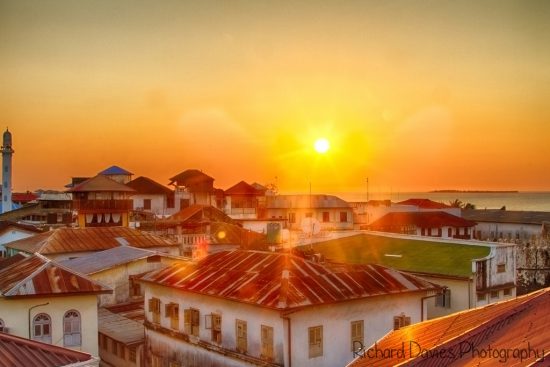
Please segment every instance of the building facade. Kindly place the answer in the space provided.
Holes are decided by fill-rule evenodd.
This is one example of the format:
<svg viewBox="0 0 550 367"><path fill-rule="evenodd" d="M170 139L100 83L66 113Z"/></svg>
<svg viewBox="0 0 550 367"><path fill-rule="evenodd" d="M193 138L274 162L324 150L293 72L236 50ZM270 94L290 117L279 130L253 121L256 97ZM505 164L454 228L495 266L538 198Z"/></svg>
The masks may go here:
<svg viewBox="0 0 550 367"><path fill-rule="evenodd" d="M149 358L147 366L173 365L178 366L341 366L353 359L352 349L374 341L394 328L420 321L427 313L422 298L437 290L437 286L412 275L376 265L356 265L316 263L287 253L275 253L237 250L213 254L195 264L182 267L172 267L144 275L141 279L145 292L145 355Z"/></svg>

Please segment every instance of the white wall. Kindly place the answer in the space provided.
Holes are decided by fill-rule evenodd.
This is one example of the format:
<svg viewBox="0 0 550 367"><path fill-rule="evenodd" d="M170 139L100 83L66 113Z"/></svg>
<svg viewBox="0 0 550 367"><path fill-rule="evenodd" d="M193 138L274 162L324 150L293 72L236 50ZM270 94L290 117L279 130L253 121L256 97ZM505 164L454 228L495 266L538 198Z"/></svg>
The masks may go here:
<svg viewBox="0 0 550 367"><path fill-rule="evenodd" d="M36 298L10 299L0 298L0 317L9 329L9 333L20 337L29 338L29 322L28 313L30 308L36 305L46 303L50 303L48 305L37 307L31 310L30 320L32 326L32 321L35 316L40 313L45 313L49 315L51 319L52 344L60 346L64 346L63 333L63 318L65 313L70 310L75 310L79 312L81 317L81 321L82 343L81 347L69 347L98 357L98 322L97 299L97 295L83 295L81 296L47 297Z"/></svg>
<svg viewBox="0 0 550 367"><path fill-rule="evenodd" d="M100 272L94 273L89 275L90 278L103 284L113 289L113 294L103 294L99 296L99 306L111 305L117 303L122 303L130 300L129 291L129 279L130 275L135 275L165 267L169 265L183 261L169 258L161 258L161 262L149 262L145 259L138 260L111 268Z"/></svg>
<svg viewBox="0 0 550 367"><path fill-rule="evenodd" d="M229 357L223 356L223 350L236 351L236 319L247 321L248 345L247 355L260 359L261 349L260 343L261 337L261 325L274 327L274 347L275 363L283 363L283 321L280 317L279 313L275 311L213 297L207 297L190 293L179 292L173 289L144 283L145 293L145 315L148 321L152 321L152 313L148 311L148 301L152 296L161 299L161 312L160 325L164 328L171 330L170 318L164 316L164 305L173 302L179 304L179 332L184 333L184 309L193 308L200 310L199 340L215 345L211 340L211 330L205 329L205 315L212 313L220 314L222 323L221 328L222 332L221 353L211 352L205 349L177 339L168 338L157 332L146 330L148 338L147 344L152 348L145 353L153 353L162 355L166 351L171 349L180 361L197 360L222 363L227 366L247 366L251 364L240 361L227 362Z"/></svg>
<svg viewBox="0 0 550 367"><path fill-rule="evenodd" d="M0 256L5 256L5 249L4 244L21 239L36 235L36 233L22 230L14 227L8 227L4 232L0 234Z"/></svg>
<svg viewBox="0 0 550 367"><path fill-rule="evenodd" d="M460 311L466 310L471 308L475 301L475 284L472 280L464 279L453 279L448 277L444 277L421 275L424 279L442 286L446 286L451 292L450 302L451 308L435 306L435 297L430 298L425 301L427 305L427 319L432 319L438 317L445 316Z"/></svg>
<svg viewBox="0 0 550 367"><path fill-rule="evenodd" d="M154 195L138 194L132 196L134 211L139 209L159 215L166 215L174 213L174 208L168 209L167 204L166 195ZM151 209L144 209L145 205L144 204L145 199L151 199Z"/></svg>
<svg viewBox="0 0 550 367"><path fill-rule="evenodd" d="M364 344L367 348L383 336L393 329L393 317L398 316L402 313L411 317L411 323L421 322L421 297L425 296L426 292L418 292L404 294L388 295L347 302L309 308L289 315L291 322L292 346L292 365L303 367L323 367L344 366L354 358L351 349L351 321L364 320ZM308 328L323 325L323 356L309 359Z"/></svg>
<svg viewBox="0 0 550 367"><path fill-rule="evenodd" d="M519 240L522 242L528 242L541 237L542 227L540 224L525 224L499 223L479 222L474 228L477 235L479 231L480 240L491 241L496 241L503 240L510 241L515 241L519 234Z"/></svg>
<svg viewBox="0 0 550 367"><path fill-rule="evenodd" d="M168 360L184 362L184 365L197 366L207 365L244 366L249 364L239 361L223 351L235 351L236 347L235 323L237 319L247 321L248 337L248 356L260 358L261 324L274 327L274 345L275 363L288 365L288 322L283 319L278 311L267 309L214 297L208 297L158 286L146 283L145 287L145 314L148 321L152 321L152 313L148 311L148 301L152 296L161 299L161 312L160 325L167 330L171 330L170 319L164 316L164 305L170 302L178 303L180 307L179 322L179 331L183 333L184 327L184 309L192 307L200 311L200 341L212 344L210 330L205 329L205 315L213 312L222 315L222 339L220 353L213 352L184 341L180 338L172 338L161 332L146 328L148 350L145 352L160 355L170 354ZM292 366L309 366L322 367L342 366L354 358L351 350L350 321L364 320L365 334L364 339L365 345L369 346L393 328L393 317L403 313L411 318L412 323L419 322L422 317L421 300L426 292L388 295L321 306L311 307L289 314L290 324ZM323 356L309 359L308 328L323 325Z"/></svg>

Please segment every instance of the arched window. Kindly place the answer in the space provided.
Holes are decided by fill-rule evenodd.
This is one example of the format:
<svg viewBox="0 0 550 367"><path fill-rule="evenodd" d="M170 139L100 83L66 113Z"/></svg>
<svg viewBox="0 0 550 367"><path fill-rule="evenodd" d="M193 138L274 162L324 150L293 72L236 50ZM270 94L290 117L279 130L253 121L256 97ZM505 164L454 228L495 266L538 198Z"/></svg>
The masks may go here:
<svg viewBox="0 0 550 367"><path fill-rule="evenodd" d="M51 343L51 319L49 315L42 313L35 316L33 320L33 339L39 341L47 343Z"/></svg>
<svg viewBox="0 0 550 367"><path fill-rule="evenodd" d="M81 318L79 313L75 310L71 310L65 313L63 321L64 339L64 346L81 346Z"/></svg>

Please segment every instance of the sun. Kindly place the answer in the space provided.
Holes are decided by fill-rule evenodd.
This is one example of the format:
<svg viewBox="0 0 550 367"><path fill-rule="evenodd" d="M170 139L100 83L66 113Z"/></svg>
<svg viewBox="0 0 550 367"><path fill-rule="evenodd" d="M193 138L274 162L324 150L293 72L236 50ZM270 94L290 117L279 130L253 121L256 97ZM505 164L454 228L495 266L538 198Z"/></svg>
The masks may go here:
<svg viewBox="0 0 550 367"><path fill-rule="evenodd" d="M330 148L330 144L328 140L325 138L320 138L316 140L314 144L314 148L318 153L322 154L326 153L329 149Z"/></svg>

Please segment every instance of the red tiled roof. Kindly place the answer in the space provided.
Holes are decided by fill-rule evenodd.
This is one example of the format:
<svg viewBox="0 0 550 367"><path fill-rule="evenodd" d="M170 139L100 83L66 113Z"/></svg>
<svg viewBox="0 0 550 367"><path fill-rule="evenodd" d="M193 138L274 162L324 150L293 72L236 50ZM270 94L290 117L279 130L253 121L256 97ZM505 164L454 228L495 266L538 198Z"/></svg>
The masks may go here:
<svg viewBox="0 0 550 367"><path fill-rule="evenodd" d="M543 349L547 354L550 349L550 312L550 287L542 290L517 298L415 324L392 332L376 343L377 354L374 349L348 365L352 367L375 366L456 366L533 366L538 357L542 357ZM404 349L404 353L394 353L390 356L390 350L400 350ZM544 363L535 365L548 366L548 354ZM425 352L420 354L420 348Z"/></svg>
<svg viewBox="0 0 550 367"><path fill-rule="evenodd" d="M45 296L75 294L89 294L112 293L111 289L99 284L88 278L63 267L40 255L34 255L5 267L0 270L0 294L4 297L31 296Z"/></svg>
<svg viewBox="0 0 550 367"><path fill-rule="evenodd" d="M382 229L407 226L412 225L421 228L457 227L461 228L466 227L472 227L476 225L476 223L453 215L446 212L438 212L395 212L389 213L380 218L369 225L369 228L376 230L377 229Z"/></svg>
<svg viewBox="0 0 550 367"><path fill-rule="evenodd" d="M92 360L92 355L74 350L35 341L0 332L0 367L27 367L31 366L40 367L56 367L65 366Z"/></svg>
<svg viewBox="0 0 550 367"><path fill-rule="evenodd" d="M213 296L273 309L286 310L300 307L320 305L381 295L396 294L437 289L436 285L408 273L377 265L338 264L313 262L291 254L267 252L235 250L215 253L196 263L173 266L146 274L140 280L190 292Z"/></svg>
<svg viewBox="0 0 550 367"><path fill-rule="evenodd" d="M135 190L137 193L142 194L167 195L172 195L173 191L149 178L141 176L127 183L126 185Z"/></svg>
<svg viewBox="0 0 550 367"><path fill-rule="evenodd" d="M98 192L102 191L115 192L134 192L135 190L123 184L117 182L105 176L105 175L100 174L87 180L82 182L68 190L68 192Z"/></svg>
<svg viewBox="0 0 550 367"><path fill-rule="evenodd" d="M170 246L174 246L175 244L163 238L137 230L131 229L127 227L102 227L70 228L64 227L5 244L5 247L25 252L31 254L37 252L44 255L62 253L96 251L100 251L124 245L140 248L146 248Z"/></svg>
<svg viewBox="0 0 550 367"><path fill-rule="evenodd" d="M425 209L445 209L452 208L451 206L440 202L436 202L429 199L412 198L404 201L399 202L396 204L403 205L410 205Z"/></svg>

